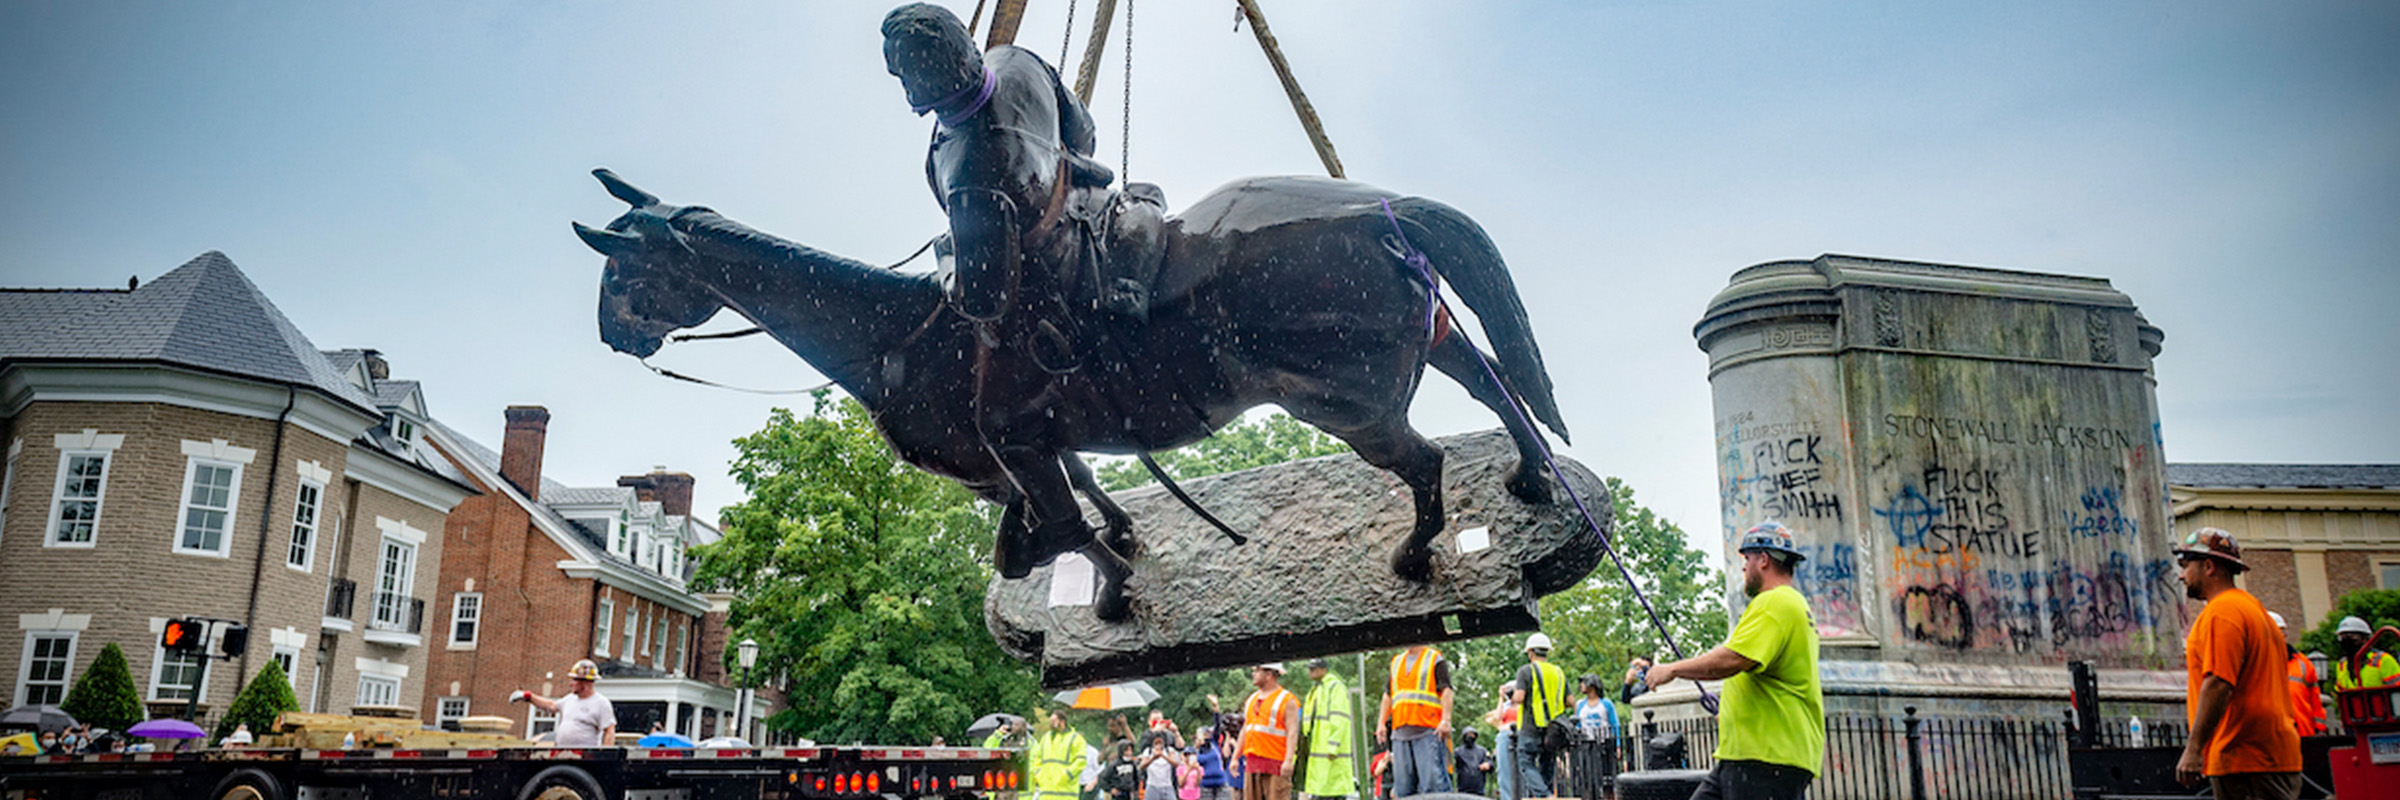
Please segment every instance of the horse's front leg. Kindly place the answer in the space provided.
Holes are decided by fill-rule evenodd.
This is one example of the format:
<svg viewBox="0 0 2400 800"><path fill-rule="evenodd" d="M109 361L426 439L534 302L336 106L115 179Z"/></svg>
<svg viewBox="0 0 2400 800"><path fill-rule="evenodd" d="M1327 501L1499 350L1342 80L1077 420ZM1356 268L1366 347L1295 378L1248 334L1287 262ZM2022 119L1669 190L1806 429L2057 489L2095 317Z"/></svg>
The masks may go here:
<svg viewBox="0 0 2400 800"><path fill-rule="evenodd" d="M1092 470L1079 454L1070 451L1061 454L1060 459L1074 487L1088 499L1106 523L1102 541L1123 558L1131 559L1135 554L1136 544L1131 535L1132 519L1107 493L1098 483Z"/></svg>
<svg viewBox="0 0 2400 800"><path fill-rule="evenodd" d="M1340 435L1368 463L1393 473L1411 487L1414 498L1415 520L1410 534L1393 552L1391 557L1394 573L1407 580L1423 582L1432 578L1432 541L1446 525L1441 483L1444 452L1407 425L1404 412L1373 427Z"/></svg>
<svg viewBox="0 0 2400 800"><path fill-rule="evenodd" d="M1096 537L1075 503L1048 410L1059 398L1048 375L1030 364L1005 364L999 353L994 351L978 384L976 418L980 433L1024 500L1035 566L1053 563L1060 553L1078 552L1091 562L1102 581L1094 610L1102 620L1117 621L1126 618L1131 610L1124 583L1132 574L1131 565Z"/></svg>

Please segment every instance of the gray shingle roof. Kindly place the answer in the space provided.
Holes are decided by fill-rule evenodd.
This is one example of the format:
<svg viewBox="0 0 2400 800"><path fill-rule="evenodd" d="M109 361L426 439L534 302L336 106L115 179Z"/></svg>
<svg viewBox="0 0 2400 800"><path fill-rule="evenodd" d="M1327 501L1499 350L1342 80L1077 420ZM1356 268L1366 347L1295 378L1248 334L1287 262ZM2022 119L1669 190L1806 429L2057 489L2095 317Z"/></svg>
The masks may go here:
<svg viewBox="0 0 2400 800"><path fill-rule="evenodd" d="M2319 464L2186 463L2169 463L2167 467L2169 485L2200 488L2400 488L2400 465L2384 464L2324 465Z"/></svg>
<svg viewBox="0 0 2400 800"><path fill-rule="evenodd" d="M383 380L373 382L376 388L375 400L379 408L398 408L413 393L419 390L420 382L412 380Z"/></svg>
<svg viewBox="0 0 2400 800"><path fill-rule="evenodd" d="M569 487L544 477L540 501L547 505L584 505L623 504L635 496L634 489L620 487Z"/></svg>
<svg viewBox="0 0 2400 800"><path fill-rule="evenodd" d="M108 361L169 363L311 388L364 410L375 410L374 400L344 380L341 374L225 255L212 250L134 290L0 290L0 361Z"/></svg>

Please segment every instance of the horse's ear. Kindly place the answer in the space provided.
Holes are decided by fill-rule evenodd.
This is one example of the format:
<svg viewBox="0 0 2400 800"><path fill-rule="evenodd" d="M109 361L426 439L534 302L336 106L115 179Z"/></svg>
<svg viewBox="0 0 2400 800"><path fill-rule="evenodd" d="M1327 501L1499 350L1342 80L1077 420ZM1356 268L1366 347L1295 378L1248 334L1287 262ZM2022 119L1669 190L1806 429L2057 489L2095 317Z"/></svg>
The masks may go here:
<svg viewBox="0 0 2400 800"><path fill-rule="evenodd" d="M640 243L640 237L634 235L589 227L578 222L572 224L577 235L590 247L601 254L612 257L631 254L637 250Z"/></svg>
<svg viewBox="0 0 2400 800"><path fill-rule="evenodd" d="M610 194L636 208L654 205L660 202L658 198L633 186L606 168L594 169L593 174L604 186Z"/></svg>

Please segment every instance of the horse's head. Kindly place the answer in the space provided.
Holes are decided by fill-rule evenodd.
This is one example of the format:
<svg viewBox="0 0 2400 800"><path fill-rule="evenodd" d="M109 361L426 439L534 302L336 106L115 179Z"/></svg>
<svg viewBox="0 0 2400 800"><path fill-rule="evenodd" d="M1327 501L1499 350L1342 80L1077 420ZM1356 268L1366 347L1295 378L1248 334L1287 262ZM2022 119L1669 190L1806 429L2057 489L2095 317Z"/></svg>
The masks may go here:
<svg viewBox="0 0 2400 800"><path fill-rule="evenodd" d="M593 172L610 193L633 207L600 230L574 223L576 233L589 247L607 256L598 314L601 338L617 351L645 358L657 351L668 333L704 323L722 306L720 299L688 275L699 257L673 223L684 213L707 210L663 205L656 197L631 186L604 168Z"/></svg>
<svg viewBox="0 0 2400 800"><path fill-rule="evenodd" d="M899 7L888 14L881 26L887 70L901 80L911 106L921 114L972 93L984 80L982 55L962 22L948 9L926 3L916 3Z"/></svg>

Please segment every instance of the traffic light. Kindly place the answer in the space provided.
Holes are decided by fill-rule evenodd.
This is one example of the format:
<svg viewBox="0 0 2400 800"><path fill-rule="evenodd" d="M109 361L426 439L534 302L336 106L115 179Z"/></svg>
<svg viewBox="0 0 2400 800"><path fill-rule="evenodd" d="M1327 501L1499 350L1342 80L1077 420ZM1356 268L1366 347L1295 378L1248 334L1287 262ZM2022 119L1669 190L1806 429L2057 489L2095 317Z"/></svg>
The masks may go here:
<svg viewBox="0 0 2400 800"><path fill-rule="evenodd" d="M187 619L171 619L166 622L160 641L163 648L171 652L200 652L206 648L206 624L203 620Z"/></svg>
<svg viewBox="0 0 2400 800"><path fill-rule="evenodd" d="M223 655L227 657L237 657L241 655L246 647L248 631L247 626L228 626L220 633L218 638Z"/></svg>

